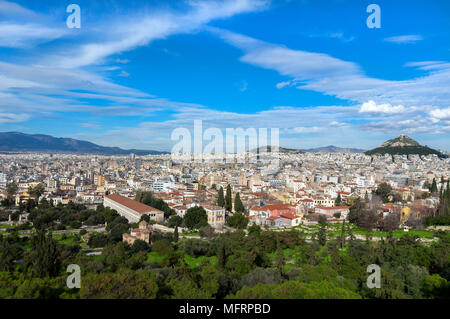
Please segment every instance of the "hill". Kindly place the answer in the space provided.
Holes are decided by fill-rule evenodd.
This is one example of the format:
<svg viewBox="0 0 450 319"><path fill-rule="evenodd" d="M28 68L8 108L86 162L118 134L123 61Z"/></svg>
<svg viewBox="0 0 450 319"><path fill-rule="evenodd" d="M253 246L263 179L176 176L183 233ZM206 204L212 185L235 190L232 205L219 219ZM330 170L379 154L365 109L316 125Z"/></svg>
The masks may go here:
<svg viewBox="0 0 450 319"><path fill-rule="evenodd" d="M66 153L87 154L110 155L126 155L132 153L139 155L146 155L167 154L166 152L162 152L151 150L141 150L131 149L127 150L116 147L108 147L102 146L86 141L69 138L57 138L52 136L39 134L28 134L17 132L0 132L0 152L43 152Z"/></svg>
<svg viewBox="0 0 450 319"><path fill-rule="evenodd" d="M361 149L351 148L344 148L338 147L331 145L327 146L308 149L305 149L302 151L307 152L316 152L335 153L362 153L365 151Z"/></svg>
<svg viewBox="0 0 450 319"><path fill-rule="evenodd" d="M301 154L305 152L304 151L295 149L291 149L280 147L279 148L279 153ZM258 147L260 148L250 150L251 153L255 153L260 154L258 153L266 152L270 153L271 151L271 146L269 145L266 150L264 146L262 147Z"/></svg>
<svg viewBox="0 0 450 319"><path fill-rule="evenodd" d="M380 145L380 147L365 152L366 155L373 155L378 154L382 155L386 154L395 155L410 155L414 154L421 155L427 155L434 154L441 158L447 157L446 155L437 150L432 149L427 146L423 146L419 143L413 139L405 135L401 135L393 139L386 141Z"/></svg>

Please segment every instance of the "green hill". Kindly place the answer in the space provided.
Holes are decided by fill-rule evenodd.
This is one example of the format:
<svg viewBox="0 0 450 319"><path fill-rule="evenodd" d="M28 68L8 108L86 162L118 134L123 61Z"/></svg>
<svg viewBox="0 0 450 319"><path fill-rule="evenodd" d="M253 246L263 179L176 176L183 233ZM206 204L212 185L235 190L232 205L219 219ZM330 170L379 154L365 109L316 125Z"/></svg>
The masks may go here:
<svg viewBox="0 0 450 319"><path fill-rule="evenodd" d="M373 155L378 154L382 155L386 154L395 155L410 155L414 154L421 155L427 155L434 154L441 158L447 157L446 155L437 150L432 149L427 146L422 146L416 141L409 137L405 135L400 135L399 137L389 140L381 144L381 146L371 150L365 152L366 155Z"/></svg>

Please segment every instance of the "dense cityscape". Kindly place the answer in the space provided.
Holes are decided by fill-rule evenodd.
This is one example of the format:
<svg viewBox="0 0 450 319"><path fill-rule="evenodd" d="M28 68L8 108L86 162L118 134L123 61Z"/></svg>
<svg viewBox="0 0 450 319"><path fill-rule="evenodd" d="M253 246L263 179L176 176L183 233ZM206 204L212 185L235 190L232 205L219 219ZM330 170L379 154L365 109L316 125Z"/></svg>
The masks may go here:
<svg viewBox="0 0 450 319"><path fill-rule="evenodd" d="M235 154L226 164L208 155L202 162L190 161L175 163L171 155L121 156L28 153L0 155L1 225L0 268L2 272L0 295L4 297L114 298L221 298L233 296L248 298L416 298L444 297L447 293L449 229L449 193L450 159L431 155L366 155L362 153L305 153L286 151L271 154L278 158L278 167L270 166L262 157L247 164L238 159L249 154ZM320 283L328 287L316 286L292 294L284 292L277 296L266 290L268 283L280 287L290 284L301 285L298 271L308 265L310 273L318 272L325 276L323 267L344 277L347 255L362 254L360 244L368 251L385 250L387 243L393 247L396 242L400 247L406 244L446 253L436 256L442 264L429 269L418 264L431 262L423 260L407 263L405 267L419 267L410 275L417 277L412 289L409 282L385 283L375 292L365 288L364 275L348 274L344 284L324 277ZM64 275L63 264L82 264L83 274L87 275L81 290L70 290L55 279ZM98 288L104 276L112 276L108 280L120 282L120 276L131 276L143 290L139 293L132 284L122 292L109 287ZM186 279L190 283L185 290L176 287L178 272L186 267L193 274L218 276L214 279ZM148 270L149 282L139 283L140 272L127 273L131 270ZM251 250L240 253L230 247L237 243ZM211 280L211 291L204 291L202 280ZM367 257L359 256L357 260L363 270ZM254 240L255 235L263 242L274 241L262 247ZM40 282L27 282L27 278L45 278ZM396 269L391 269L393 276L405 276ZM244 264L235 263L241 253ZM52 292L46 287L54 279ZM40 251L51 256L35 256ZM395 258L391 261L384 261L385 265L394 264Z"/></svg>

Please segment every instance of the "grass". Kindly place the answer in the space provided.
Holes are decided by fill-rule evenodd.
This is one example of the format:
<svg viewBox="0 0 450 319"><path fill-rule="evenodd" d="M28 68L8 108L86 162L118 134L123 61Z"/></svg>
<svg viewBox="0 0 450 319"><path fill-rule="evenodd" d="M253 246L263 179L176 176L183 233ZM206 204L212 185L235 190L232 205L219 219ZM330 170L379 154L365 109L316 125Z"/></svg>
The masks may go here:
<svg viewBox="0 0 450 319"><path fill-rule="evenodd" d="M217 257L215 256L209 257L205 256L193 257L187 254L185 254L184 257L184 259L186 263L189 267L193 269L199 267L204 260L209 260L214 267L217 262Z"/></svg>
<svg viewBox="0 0 450 319"><path fill-rule="evenodd" d="M67 239L63 239L61 234L53 234L53 238L60 244L68 245L73 246L80 244L80 242L75 241L73 235L69 235L65 238Z"/></svg>
<svg viewBox="0 0 450 319"><path fill-rule="evenodd" d="M147 261L150 262L158 262L158 263L162 261L164 257L164 255L156 252L149 252L147 255Z"/></svg>
<svg viewBox="0 0 450 319"><path fill-rule="evenodd" d="M198 231L194 231L192 232L183 232L179 234L182 236L200 236L199 232Z"/></svg>

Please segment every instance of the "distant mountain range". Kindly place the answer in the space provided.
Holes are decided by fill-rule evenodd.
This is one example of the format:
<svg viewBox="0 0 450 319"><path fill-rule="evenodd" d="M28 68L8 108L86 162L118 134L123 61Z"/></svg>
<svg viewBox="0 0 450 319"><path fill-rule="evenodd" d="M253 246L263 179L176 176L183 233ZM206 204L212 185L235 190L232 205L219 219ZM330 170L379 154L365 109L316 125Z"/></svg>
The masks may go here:
<svg viewBox="0 0 450 319"><path fill-rule="evenodd" d="M0 152L28 152L63 153L86 154L111 155L127 155L131 153L138 155L148 155L171 154L167 152L151 150L124 149L116 147L110 147L102 146L86 141L69 138L58 138L47 135L39 134L28 134L17 132L0 132ZM415 154L424 155L435 154L442 158L447 157L447 155L426 146L422 146L416 141L405 135L401 135L398 137L387 141L383 143L377 148L365 152L362 149L337 147L332 145L328 146L302 150L279 147L280 153L299 154L307 152L344 153L364 153L368 155L381 154L397 154L402 155ZM263 148L261 147L250 151L258 154L263 152ZM269 145L268 152L272 149Z"/></svg>
<svg viewBox="0 0 450 319"><path fill-rule="evenodd" d="M305 152L316 152L335 153L362 153L366 150L354 148L344 148L338 147L331 145L328 146L315 148L307 149L302 150Z"/></svg>
<svg viewBox="0 0 450 319"><path fill-rule="evenodd" d="M131 149L127 150L116 147L108 147L102 146L86 141L69 138L58 138L47 135L37 134L26 134L18 132L0 132L0 152L38 152L61 153L89 154L108 155L126 155L132 153L139 155L147 155L168 154L168 152L162 152L151 150L141 150Z"/></svg>
<svg viewBox="0 0 450 319"><path fill-rule="evenodd" d="M281 153L300 154L304 153L304 151L295 149L291 149L280 147L279 146L278 151ZM265 152L271 152L271 146L269 145L270 146L265 146L250 150L251 153L257 153L257 154Z"/></svg>
<svg viewBox="0 0 450 319"><path fill-rule="evenodd" d="M405 135L400 135L381 144L380 147L365 152L365 154L370 155L380 154L381 155L387 154L396 155L411 155L409 154L426 155L435 154L441 158L447 157L448 156L437 150L432 149L427 146L423 146L413 139Z"/></svg>

